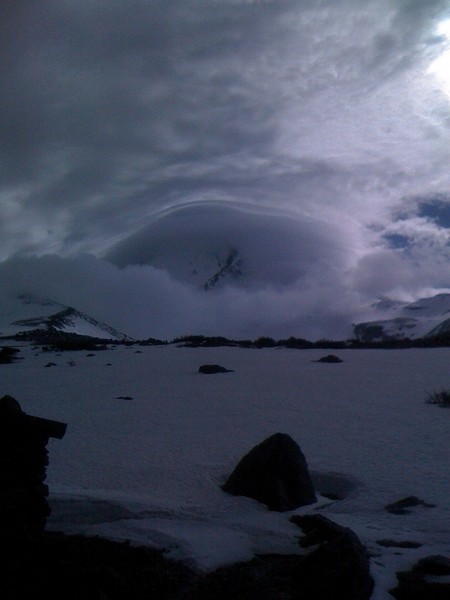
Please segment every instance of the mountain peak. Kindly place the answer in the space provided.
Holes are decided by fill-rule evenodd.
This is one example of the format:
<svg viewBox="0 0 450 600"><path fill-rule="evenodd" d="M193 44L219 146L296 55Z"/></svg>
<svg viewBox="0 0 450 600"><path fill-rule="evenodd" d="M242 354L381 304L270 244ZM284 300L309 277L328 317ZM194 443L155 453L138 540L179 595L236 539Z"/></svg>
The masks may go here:
<svg viewBox="0 0 450 600"><path fill-rule="evenodd" d="M217 262L218 270L203 284L203 289L208 290L216 286L220 279L228 277L230 278L237 279L243 275L242 267L244 261L240 258L239 253L235 248L231 248L228 253L224 261L217 256Z"/></svg>
<svg viewBox="0 0 450 600"><path fill-rule="evenodd" d="M13 302L13 307L7 314L7 321L2 324L2 335L14 335L35 330L42 330L76 334L84 336L102 339L111 339L119 341L131 340L130 337L107 324L100 321L74 308L49 299L26 293L18 295Z"/></svg>
<svg viewBox="0 0 450 600"><path fill-rule="evenodd" d="M392 318L370 321L359 323L354 327L354 334L357 339L364 342L394 340L407 338L414 339L425 336L429 337L448 332L450 328L450 293L440 293L434 296L423 298L410 303L394 301L383 298L372 306L382 312L389 312Z"/></svg>

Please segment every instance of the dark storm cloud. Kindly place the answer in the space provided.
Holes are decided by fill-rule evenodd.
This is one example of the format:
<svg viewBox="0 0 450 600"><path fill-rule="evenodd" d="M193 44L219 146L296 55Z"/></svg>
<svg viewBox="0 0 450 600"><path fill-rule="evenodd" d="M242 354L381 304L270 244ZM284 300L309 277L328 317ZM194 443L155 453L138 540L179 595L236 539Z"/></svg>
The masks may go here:
<svg viewBox="0 0 450 600"><path fill-rule="evenodd" d="M45 2L6 4L4 53L7 58L2 75L2 178L4 189L20 209L23 226L35 230L36 249L47 247L47 237L36 227L36 222L54 222L53 237L63 251L76 238L96 247L100 240L92 239L91 222L95 221L97 230L106 238L132 227L156 206L173 202L174 181L167 171L176 166L188 165L188 187L204 186L202 173L214 159L239 153L256 153L267 146L273 136L273 119L271 97L265 101L245 78L245 72L271 33L275 7L271 2L262 11L252 5L230 6L223 4L172 2L129 3ZM182 196L185 190L181 186L175 196Z"/></svg>
<svg viewBox="0 0 450 600"><path fill-rule="evenodd" d="M165 164L168 158L190 159L214 153L231 144L231 149L263 140L266 134L259 117L270 117L262 102L257 116L250 98L236 81L237 71L257 52L261 42L254 33L265 29L274 10L269 8L261 12L246 6L231 11L219 6L203 10L202 3L164 2L93 3L89 2L51 2L44 0L37 4L17 5L17 10L9 7L9 17L2 22L6 30L4 55L8 57L3 74L3 90L6 97L3 139L7 140L5 158L9 160L7 173L13 181L32 174L53 152L62 154L59 168L70 167L71 171L60 182L70 192L82 173L76 171L89 167L94 158L93 171L104 165L98 180L103 185L106 166L111 170L149 151L155 164ZM73 203L76 191L67 199L56 190L47 200ZM229 118L238 115L241 127ZM88 168L86 184L93 186ZM236 62L225 60L231 53Z"/></svg>
<svg viewBox="0 0 450 600"><path fill-rule="evenodd" d="M94 251L124 233L161 206L184 201L185 191L227 189L241 186L245 201L261 202L259 190L252 188L255 162L264 160L273 197L266 193L262 201L274 205L282 195L294 205L305 190L303 185L286 185L285 174L290 168L288 154L275 146L283 129L294 130L299 162L314 159L325 164L331 157L319 157L309 131L312 126L327 146L340 132L320 128L323 120L339 118L345 124L345 114L328 113L333 103L339 111L342 97L363 96L400 69L417 55L417 45L431 18L438 15L443 3L429 1L425 12L418 3L403 2L387 11L390 3L369 3L367 12L348 0L337 5L311 2L226 2L192 1L107 3L42 1L38 3L10 2L3 4L3 42L2 103L2 157L4 190L21 209L17 226L33 230L31 249L46 250L49 237L36 223L50 223L51 238L61 251L70 251L75 239ZM298 105L302 114L288 115ZM93 221L99 235L93 235Z"/></svg>

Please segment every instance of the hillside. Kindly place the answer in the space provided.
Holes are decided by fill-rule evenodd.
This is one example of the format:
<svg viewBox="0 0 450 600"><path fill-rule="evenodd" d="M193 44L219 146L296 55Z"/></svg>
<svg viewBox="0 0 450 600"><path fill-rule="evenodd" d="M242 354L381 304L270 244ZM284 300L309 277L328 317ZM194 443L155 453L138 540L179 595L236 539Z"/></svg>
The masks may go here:
<svg viewBox="0 0 450 600"><path fill-rule="evenodd" d="M36 331L52 333L61 333L108 340L123 341L131 339L127 335L104 323L70 306L65 305L46 298L42 298L29 294L22 294L10 300L6 308L0 316L0 333L3 337Z"/></svg>
<svg viewBox="0 0 450 600"><path fill-rule="evenodd" d="M394 340L415 339L446 335L450 332L450 294L438 294L428 298L423 298L411 303L404 303L383 299L373 305L374 314L379 315L378 319L360 323L354 326L354 337L361 342L380 342Z"/></svg>

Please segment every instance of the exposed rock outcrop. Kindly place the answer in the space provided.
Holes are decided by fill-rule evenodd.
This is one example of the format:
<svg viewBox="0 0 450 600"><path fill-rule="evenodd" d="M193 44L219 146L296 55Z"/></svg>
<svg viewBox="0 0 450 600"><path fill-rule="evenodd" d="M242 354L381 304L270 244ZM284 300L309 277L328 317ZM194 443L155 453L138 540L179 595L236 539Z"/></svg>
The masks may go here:
<svg viewBox="0 0 450 600"><path fill-rule="evenodd" d="M296 580L302 598L323 599L345 598L345 600L368 600L372 594L374 582L370 574L370 565L367 552L357 536L351 529L343 527L321 515L293 515L290 520L299 526L304 531L304 537L299 542L305 548L318 545L318 548L301 559L297 566Z"/></svg>

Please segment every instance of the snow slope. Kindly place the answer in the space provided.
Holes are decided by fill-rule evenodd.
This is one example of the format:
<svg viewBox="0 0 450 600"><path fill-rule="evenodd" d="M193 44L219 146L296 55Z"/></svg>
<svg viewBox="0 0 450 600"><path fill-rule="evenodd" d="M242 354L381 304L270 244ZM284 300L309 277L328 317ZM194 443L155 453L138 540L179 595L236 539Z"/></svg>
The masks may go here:
<svg viewBox="0 0 450 600"><path fill-rule="evenodd" d="M383 299L372 306L380 318L357 324L354 328L355 337L363 341L382 341L388 339L398 339L407 338L414 339L425 336L442 334L450 332L450 294L442 293L410 303L403 303Z"/></svg>
<svg viewBox="0 0 450 600"><path fill-rule="evenodd" d="M113 340L125 340L130 339L127 335L120 332L114 328L83 313L73 308L46 298L42 298L29 294L23 294L7 300L0 311L0 335L14 335L21 332L37 329L51 329L67 333L74 333L80 335Z"/></svg>
<svg viewBox="0 0 450 600"><path fill-rule="evenodd" d="M10 365L0 365L1 393L13 395L27 413L69 423L64 439L50 441L48 479L52 512L47 528L109 537L166 548L167 554L206 570L228 563L251 558L255 553L302 552L297 542L300 531L288 521L290 514L320 512L341 524L352 528L371 552L371 570L376 582L374 600L390 599L387 590L395 585L395 571L407 569L423 555L450 553L450 490L448 442L450 431L450 411L424 402L427 391L449 385L448 369L450 349L368 350L347 350L337 353L345 361L339 364L314 363L324 352L313 350L217 348L179 348L174 345L142 347L120 346L88 356L84 352L38 353L26 345L21 348L25 359ZM333 474L343 478L350 490L346 498L334 502L319 494L318 503L287 513L274 513L249 498L227 496L219 487L245 452L274 432L288 433L300 444L316 482ZM413 494L436 508L417 506L407 515L392 515L383 506ZM418 549L385 548L376 542L384 538L422 543ZM219 363L235 372L202 376L197 369L203 363ZM43 368L50 360L58 366Z"/></svg>

